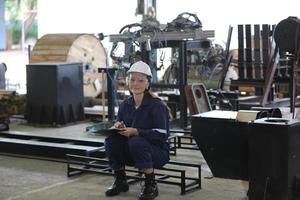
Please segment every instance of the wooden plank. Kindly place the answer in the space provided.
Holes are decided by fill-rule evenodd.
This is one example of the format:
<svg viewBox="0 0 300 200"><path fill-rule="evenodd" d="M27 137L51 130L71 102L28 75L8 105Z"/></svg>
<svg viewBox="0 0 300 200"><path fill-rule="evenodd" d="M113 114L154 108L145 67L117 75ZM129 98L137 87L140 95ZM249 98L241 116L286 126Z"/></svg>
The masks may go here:
<svg viewBox="0 0 300 200"><path fill-rule="evenodd" d="M63 56L53 56L45 55L43 56L32 56L31 59L31 63L35 63L48 62L65 62L65 58L67 57Z"/></svg>
<svg viewBox="0 0 300 200"><path fill-rule="evenodd" d="M243 25L238 25L238 66L239 80L241 80L245 79L245 69L244 52L244 30Z"/></svg>
<svg viewBox="0 0 300 200"><path fill-rule="evenodd" d="M259 24L255 24L254 27L254 69L255 79L262 79L262 73L261 75L262 70L261 65L261 59L260 36L260 26Z"/></svg>
<svg viewBox="0 0 300 200"><path fill-rule="evenodd" d="M0 89L0 95L11 95L15 94L16 91L14 90Z"/></svg>
<svg viewBox="0 0 300 200"><path fill-rule="evenodd" d="M246 44L245 52L246 54L246 78L249 79L253 79L253 71L252 54L252 46L251 41L252 43L251 32L251 26L252 25L249 24L245 25Z"/></svg>
<svg viewBox="0 0 300 200"><path fill-rule="evenodd" d="M70 46L64 45L50 45L46 44L48 45L43 45L37 46L33 49L35 50L31 52L33 53L37 53L41 51L52 50L64 50L68 51L70 48Z"/></svg>
<svg viewBox="0 0 300 200"><path fill-rule="evenodd" d="M53 49L47 48L49 49L44 49L32 52L31 56L35 56L38 57L36 56L51 55L56 55L60 56L59 55L67 57L69 51L69 47L68 49Z"/></svg>
<svg viewBox="0 0 300 200"><path fill-rule="evenodd" d="M265 106L268 100L269 92L270 94L272 84L274 80L274 76L276 71L277 64L276 59L275 59L278 52L278 48L276 47L272 49L270 56L270 61L267 65L269 66L265 68L267 69L267 70L265 78L265 82L263 91L263 95L260 104L262 105L260 106Z"/></svg>
<svg viewBox="0 0 300 200"><path fill-rule="evenodd" d="M46 34L38 40L35 46L40 46L52 44L57 44L65 46L70 46L76 38L77 38L82 35L80 34Z"/></svg>
<svg viewBox="0 0 300 200"><path fill-rule="evenodd" d="M263 24L262 27L262 58L263 64L262 62L263 72L263 79L267 78L266 77L266 72L268 67L269 59L269 53L270 43L269 39L270 31L270 26L267 24Z"/></svg>

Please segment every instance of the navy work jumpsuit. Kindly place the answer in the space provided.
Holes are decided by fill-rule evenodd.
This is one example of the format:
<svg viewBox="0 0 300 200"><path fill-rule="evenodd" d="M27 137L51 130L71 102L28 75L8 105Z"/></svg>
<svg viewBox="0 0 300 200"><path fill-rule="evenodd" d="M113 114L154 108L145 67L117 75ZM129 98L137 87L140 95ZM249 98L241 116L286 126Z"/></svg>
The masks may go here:
<svg viewBox="0 0 300 200"><path fill-rule="evenodd" d="M106 154L110 162L111 168L116 171L124 168L125 165L133 166L139 169L150 168L157 168L161 167L169 161L169 146L168 142L169 130L169 119L166 106L158 99L154 98L148 94L145 94L141 104L136 110L133 96L123 101L120 105L117 118L118 121L123 121L127 127L138 128L138 135L129 138L122 136L112 136L105 139L105 146Z"/></svg>

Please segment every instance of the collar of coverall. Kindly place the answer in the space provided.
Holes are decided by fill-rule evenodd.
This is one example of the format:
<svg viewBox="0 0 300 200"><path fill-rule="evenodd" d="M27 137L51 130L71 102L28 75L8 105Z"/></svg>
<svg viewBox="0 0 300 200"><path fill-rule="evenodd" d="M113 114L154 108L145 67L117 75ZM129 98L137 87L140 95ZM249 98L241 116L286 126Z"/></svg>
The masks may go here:
<svg viewBox="0 0 300 200"><path fill-rule="evenodd" d="M145 106L150 104L150 99L149 95L145 94L142 101L141 106ZM135 106L134 98L132 97L130 97L128 101L128 105L129 103L130 105Z"/></svg>

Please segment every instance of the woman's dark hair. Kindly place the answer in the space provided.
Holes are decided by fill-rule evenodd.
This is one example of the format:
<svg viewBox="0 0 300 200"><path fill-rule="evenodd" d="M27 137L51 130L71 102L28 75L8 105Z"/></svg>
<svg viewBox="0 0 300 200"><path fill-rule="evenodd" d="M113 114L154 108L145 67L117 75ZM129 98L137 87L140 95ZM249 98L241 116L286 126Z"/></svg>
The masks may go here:
<svg viewBox="0 0 300 200"><path fill-rule="evenodd" d="M150 87L151 89L150 85L151 87L151 77L147 76L148 82L149 82L149 86L144 92L145 94L151 96L153 98L160 100L165 106L168 112L169 120L170 121L174 120L173 119L173 115L171 110L167 104L158 97L158 96L151 92Z"/></svg>
<svg viewBox="0 0 300 200"><path fill-rule="evenodd" d="M160 100L165 106L167 110L169 118L169 121L172 121L173 119L173 115L171 110L167 104L163 101L156 95L154 94L149 90L145 90L145 95L151 96L153 98Z"/></svg>

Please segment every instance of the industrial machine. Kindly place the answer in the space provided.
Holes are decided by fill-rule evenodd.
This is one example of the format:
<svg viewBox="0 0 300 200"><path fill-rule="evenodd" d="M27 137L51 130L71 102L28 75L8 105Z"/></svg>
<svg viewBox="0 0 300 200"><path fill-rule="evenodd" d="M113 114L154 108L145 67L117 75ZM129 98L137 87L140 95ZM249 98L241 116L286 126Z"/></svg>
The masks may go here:
<svg viewBox="0 0 300 200"><path fill-rule="evenodd" d="M184 12L178 15L176 19L169 23L163 28L157 23L148 23L153 22L154 18L149 16L145 18L141 23L130 24L122 27L118 34L113 34L109 36L110 40L114 45L110 54L115 64L119 70L116 73L116 80L125 79L126 71L130 66L130 64L138 60L142 60L147 63L152 68L153 80L151 86L154 90L168 90L173 93L169 95L177 94L178 100L174 110L180 111L180 127L187 127L187 106L184 88L188 84L187 79L188 68L187 67L188 49L190 45L195 46L195 43L189 44L193 41L204 40L214 37L214 31L206 31L202 30L202 24L196 15ZM171 56L172 64L166 72L173 75L166 75L164 81L158 80L157 74L163 67L163 60L165 55L161 55L159 63L158 62L158 58L157 49L171 49ZM119 44L123 44L124 50L122 55L118 56L116 52L121 45ZM173 102L168 105L174 107ZM170 96L164 96L168 99Z"/></svg>
<svg viewBox="0 0 300 200"><path fill-rule="evenodd" d="M27 113L26 118L30 124L40 124L57 126L66 124L72 122L79 121L84 119L83 104L83 80L82 63L39 63L27 65L27 104L26 108Z"/></svg>
<svg viewBox="0 0 300 200"><path fill-rule="evenodd" d="M250 139L254 131L249 131L249 121L265 117L276 117L276 119L280 119L281 113L279 109L274 108L270 109L255 108L250 111L230 111L214 110L194 115L193 114L191 122L192 128L192 135L196 142L202 154L215 177L244 180L249 180L249 166L252 166L249 162L249 151L251 151L248 146L249 144L249 137Z"/></svg>
<svg viewBox="0 0 300 200"><path fill-rule="evenodd" d="M106 88L104 83L106 82L105 78L98 72L97 67L107 67L106 53L104 48L99 38L94 35L90 34L46 34L39 39L35 45L30 53L29 63L31 64L45 62L60 62L58 63L67 62L81 62L83 65L83 79L84 97L96 97Z"/></svg>
<svg viewBox="0 0 300 200"><path fill-rule="evenodd" d="M23 95L17 95L15 91L13 90L0 90L0 131L7 130L9 129L9 125L8 125L10 121L10 117L17 114L22 115L26 112L25 111L26 97Z"/></svg>
<svg viewBox="0 0 300 200"><path fill-rule="evenodd" d="M255 200L259 199L270 200L295 200L300 198L300 176L299 178L300 171L299 167L300 163L300 139L300 121L296 119L261 118L249 123L249 200Z"/></svg>
<svg viewBox="0 0 300 200"><path fill-rule="evenodd" d="M214 110L192 116L191 124L192 126L192 135L196 142L202 154L215 177L235 179L248 180L248 138L247 123L243 122L236 122L237 111L226 111Z"/></svg>

